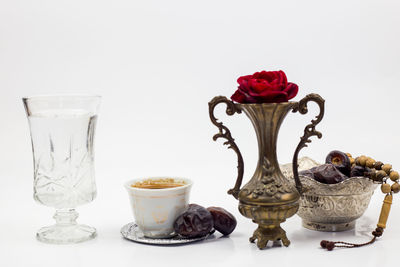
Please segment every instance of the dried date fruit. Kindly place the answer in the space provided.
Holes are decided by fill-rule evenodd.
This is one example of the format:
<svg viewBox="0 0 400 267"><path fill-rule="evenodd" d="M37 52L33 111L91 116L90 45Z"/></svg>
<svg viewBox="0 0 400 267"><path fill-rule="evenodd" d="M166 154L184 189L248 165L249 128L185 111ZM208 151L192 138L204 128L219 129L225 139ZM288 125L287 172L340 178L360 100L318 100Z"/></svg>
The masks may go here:
<svg viewBox="0 0 400 267"><path fill-rule="evenodd" d="M344 153L340 151L336 150L334 150L329 153L326 158L326 163L329 163L335 165L336 168L345 175L349 177L350 176L351 168L350 160L348 156Z"/></svg>
<svg viewBox="0 0 400 267"><path fill-rule="evenodd" d="M314 175L314 179L322 183L329 184L333 184L341 182L346 179L349 178L343 174L332 164L324 164L319 166L318 166L311 169L312 172L313 170Z"/></svg>
<svg viewBox="0 0 400 267"><path fill-rule="evenodd" d="M366 168L361 166L355 165L355 166L351 168L350 177L360 177L365 176L366 171L367 172Z"/></svg>
<svg viewBox="0 0 400 267"><path fill-rule="evenodd" d="M184 237L192 238L204 236L208 234L212 229L214 225L213 221L213 217L209 211L203 207L199 205L195 204L189 204L188 209L178 217L174 223L174 229L176 233Z"/></svg>
<svg viewBox="0 0 400 267"><path fill-rule="evenodd" d="M214 223L214 229L218 231L224 235L228 235L232 233L234 230L237 224L237 222L234 216L230 213L224 209L220 207L210 207L206 209L211 213Z"/></svg>
<svg viewBox="0 0 400 267"><path fill-rule="evenodd" d="M309 177L313 179L314 179L314 174L313 169L315 168L312 168L312 169L300 171L299 174L300 175Z"/></svg>

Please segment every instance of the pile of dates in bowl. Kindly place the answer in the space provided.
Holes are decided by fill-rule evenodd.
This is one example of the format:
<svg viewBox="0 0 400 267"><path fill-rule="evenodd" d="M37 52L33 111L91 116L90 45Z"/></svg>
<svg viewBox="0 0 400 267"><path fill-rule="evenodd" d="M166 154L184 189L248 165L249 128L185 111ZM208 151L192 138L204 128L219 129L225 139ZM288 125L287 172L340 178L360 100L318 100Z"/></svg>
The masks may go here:
<svg viewBox="0 0 400 267"><path fill-rule="evenodd" d="M362 216L369 204L372 195L377 186L379 175L377 178L375 166L381 164L365 156L358 157L354 159L351 155L337 150L330 152L326 157L325 164L320 164L307 157L299 159L299 177L303 186L303 193L300 200L300 206L297 214L302 218L302 226L308 229L320 231L329 231L333 232L349 230L354 228L356 219ZM282 166L282 172L287 177L293 177L293 174L290 163Z"/></svg>

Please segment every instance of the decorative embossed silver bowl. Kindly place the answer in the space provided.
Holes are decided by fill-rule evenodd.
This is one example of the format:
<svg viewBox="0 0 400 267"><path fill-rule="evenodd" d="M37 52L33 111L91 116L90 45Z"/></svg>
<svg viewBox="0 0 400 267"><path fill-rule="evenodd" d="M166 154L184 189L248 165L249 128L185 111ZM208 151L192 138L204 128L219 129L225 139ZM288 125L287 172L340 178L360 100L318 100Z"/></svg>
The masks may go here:
<svg viewBox="0 0 400 267"><path fill-rule="evenodd" d="M303 227L313 230L324 231L342 231L349 230L354 228L356 219L362 216L369 204L372 195L377 185L370 179L363 177L353 177L336 184L323 184L309 177L300 175L300 179L303 186L303 193L300 200L300 206L297 214L302 218ZM299 160L299 171L308 169L321 165L308 157L304 157ZM281 167L282 173L287 177L293 177L292 168L291 164L286 164Z"/></svg>

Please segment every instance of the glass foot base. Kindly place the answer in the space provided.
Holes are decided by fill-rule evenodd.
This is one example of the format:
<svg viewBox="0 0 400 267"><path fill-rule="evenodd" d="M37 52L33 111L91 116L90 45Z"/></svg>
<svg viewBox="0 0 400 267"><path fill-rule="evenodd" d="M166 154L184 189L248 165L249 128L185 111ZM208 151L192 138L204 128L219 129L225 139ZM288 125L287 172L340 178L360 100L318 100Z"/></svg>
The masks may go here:
<svg viewBox="0 0 400 267"><path fill-rule="evenodd" d="M38 240L45 243L58 244L68 244L77 243L85 241L92 239L96 236L96 229L92 227L85 225L80 225L77 224L73 225L55 225L47 227L43 227L38 231L36 236Z"/></svg>

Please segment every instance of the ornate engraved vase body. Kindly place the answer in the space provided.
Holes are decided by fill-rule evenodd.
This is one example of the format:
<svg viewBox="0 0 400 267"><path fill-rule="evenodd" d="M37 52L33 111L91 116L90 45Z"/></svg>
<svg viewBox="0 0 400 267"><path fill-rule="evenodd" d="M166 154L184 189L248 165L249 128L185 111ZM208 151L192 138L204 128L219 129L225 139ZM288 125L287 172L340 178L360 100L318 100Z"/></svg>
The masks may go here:
<svg viewBox="0 0 400 267"><path fill-rule="evenodd" d="M234 188L227 192L239 200L239 210L242 215L253 220L258 226L249 242L257 242L257 246L261 249L267 246L268 241L274 241L281 240L284 245L288 246L290 242L280 224L297 212L299 208L299 201L302 190L302 186L297 172L297 159L299 151L310 142L310 137L314 135L321 138L321 133L315 130L315 126L322 120L324 111L324 101L319 95L310 94L299 102L270 103L260 104L236 104L222 96L216 97L209 103L210 120L219 128L219 132L214 136L214 140L221 138L228 139L225 143L238 154L238 176ZM295 151L293 159L293 170L295 182L295 186L282 174L277 160L276 149L277 138L280 126L289 111L298 111L302 114L307 113L307 104L310 100L316 102L320 108L320 114L305 128L304 135ZM220 103L225 103L227 107L226 114L231 115L243 112L248 116L252 123L256 132L259 152L258 164L254 174L250 181L240 189L243 176L243 160L239 149L233 139L229 130L222 122L218 122L214 115L215 106Z"/></svg>
<svg viewBox="0 0 400 267"><path fill-rule="evenodd" d="M57 209L54 217L56 224L39 230L37 234L38 240L49 243L74 243L84 241L96 237L96 228L84 225L79 225L76 221L78 214L74 209L78 206L91 202L96 197L96 187L94 173L94 155L93 144L94 134L97 118L97 112L101 97L95 96L38 96L23 99L30 127L34 164L34 199L42 204Z"/></svg>

